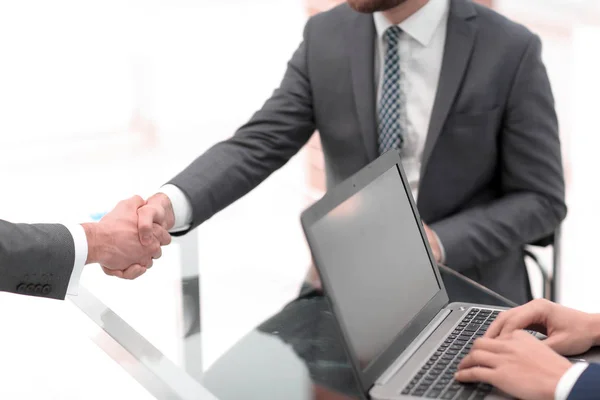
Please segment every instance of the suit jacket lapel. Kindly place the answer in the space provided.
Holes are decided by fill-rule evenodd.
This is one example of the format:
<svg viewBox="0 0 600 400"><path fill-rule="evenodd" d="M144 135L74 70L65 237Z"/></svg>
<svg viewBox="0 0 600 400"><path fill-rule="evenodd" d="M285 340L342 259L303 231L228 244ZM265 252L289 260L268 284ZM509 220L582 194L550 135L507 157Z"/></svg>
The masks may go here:
<svg viewBox="0 0 600 400"><path fill-rule="evenodd" d="M378 156L377 145L377 135L376 108L374 62L375 64L375 28L372 14L357 14L353 22L349 24L348 41L348 51L350 58L353 91L360 128L369 160L373 160Z"/></svg>
<svg viewBox="0 0 600 400"><path fill-rule="evenodd" d="M421 167L421 176L423 176L425 169L437 140L445 123L460 87L470 59L475 41L477 28L475 16L476 12L472 4L465 0L452 0L448 20L447 33L442 66L437 92L431 117L429 129L423 153Z"/></svg>

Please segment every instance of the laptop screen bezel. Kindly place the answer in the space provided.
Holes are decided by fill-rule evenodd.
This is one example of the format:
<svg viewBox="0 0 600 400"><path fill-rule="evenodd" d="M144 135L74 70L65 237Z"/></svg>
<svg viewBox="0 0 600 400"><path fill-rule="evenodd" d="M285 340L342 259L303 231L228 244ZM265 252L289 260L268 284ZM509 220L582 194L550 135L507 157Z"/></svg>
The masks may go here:
<svg viewBox="0 0 600 400"><path fill-rule="evenodd" d="M311 250L313 261L320 275L326 297L330 304L339 329L348 356L364 393L368 393L378 379L393 363L431 321L448 303L449 299L438 267L430 247L402 167L399 151L393 150L386 153L348 179L329 191L318 201L303 212L301 216L301 221L307 241ZM345 201L350 198L386 172L393 168L397 168L403 186L408 198L434 273L440 289L434 296L417 314L396 337L388 347L370 362L366 369L361 367L346 330L340 308L334 297L329 295L332 286L327 271L320 262L318 247L314 245L316 243L311 233L312 226Z"/></svg>

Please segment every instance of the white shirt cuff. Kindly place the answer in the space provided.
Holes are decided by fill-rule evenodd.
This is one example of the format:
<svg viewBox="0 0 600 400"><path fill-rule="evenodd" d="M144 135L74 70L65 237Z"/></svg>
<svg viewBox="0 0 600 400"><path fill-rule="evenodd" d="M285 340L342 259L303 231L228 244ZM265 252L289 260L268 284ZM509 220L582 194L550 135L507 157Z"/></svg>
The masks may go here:
<svg viewBox="0 0 600 400"><path fill-rule="evenodd" d="M587 363L577 363L572 366L560 379L555 391L555 400L567 400L569 396L571 391L579 378L583 372L587 369L588 365Z"/></svg>
<svg viewBox="0 0 600 400"><path fill-rule="evenodd" d="M73 269L71 275L67 289L67 295L76 295L78 294L80 278L88 256L88 246L87 239L84 228L80 225L73 225L71 226L66 226L72 236L74 243L74 247L75 257Z"/></svg>
<svg viewBox="0 0 600 400"><path fill-rule="evenodd" d="M177 232L186 230L190 228L192 221L192 206L185 194L177 186L170 184L162 186L159 192L165 194L170 199L173 209L175 220L174 226L169 232Z"/></svg>
<svg viewBox="0 0 600 400"><path fill-rule="evenodd" d="M431 230L433 233L437 241L440 248L440 264L444 265L446 258L446 254L444 246L439 237L435 231Z"/></svg>

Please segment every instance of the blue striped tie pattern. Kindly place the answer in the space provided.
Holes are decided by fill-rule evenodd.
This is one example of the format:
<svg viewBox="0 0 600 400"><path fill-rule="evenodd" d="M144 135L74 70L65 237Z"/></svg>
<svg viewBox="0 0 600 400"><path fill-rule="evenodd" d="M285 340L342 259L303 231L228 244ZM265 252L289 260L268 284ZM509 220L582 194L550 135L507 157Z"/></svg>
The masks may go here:
<svg viewBox="0 0 600 400"><path fill-rule="evenodd" d="M401 120L403 109L403 103L405 100L401 86L401 78L400 59L398 49L399 40L402 30L396 26L392 26L386 30L383 36L386 47L386 51L384 65L384 73L378 111L379 129L379 153L382 154L391 149L401 149L403 141L403 128L401 124Z"/></svg>

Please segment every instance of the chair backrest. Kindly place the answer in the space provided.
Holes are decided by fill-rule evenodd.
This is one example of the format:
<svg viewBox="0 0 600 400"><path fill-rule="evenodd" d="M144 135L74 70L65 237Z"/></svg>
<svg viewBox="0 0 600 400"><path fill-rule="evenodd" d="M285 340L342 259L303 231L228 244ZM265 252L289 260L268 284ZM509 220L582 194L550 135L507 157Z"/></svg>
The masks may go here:
<svg viewBox="0 0 600 400"><path fill-rule="evenodd" d="M551 268L545 268L542 262L532 253L526 250L526 256L532 259L542 275L543 281L543 297L549 300L556 302L559 300L558 291L558 284L560 281L561 268L560 270L560 258L561 254L560 249L560 241L561 231L560 225L554 233L531 244L532 246L541 247L545 247L552 246L552 264Z"/></svg>
<svg viewBox="0 0 600 400"><path fill-rule="evenodd" d="M558 236L554 233L533 243L531 243L531 245L539 247L546 247L552 245L554 245L556 236Z"/></svg>

